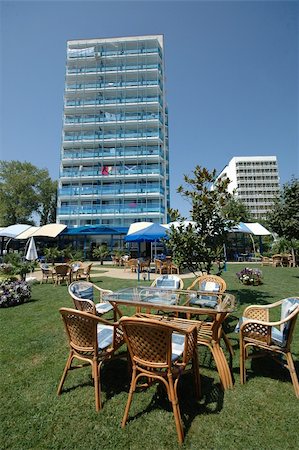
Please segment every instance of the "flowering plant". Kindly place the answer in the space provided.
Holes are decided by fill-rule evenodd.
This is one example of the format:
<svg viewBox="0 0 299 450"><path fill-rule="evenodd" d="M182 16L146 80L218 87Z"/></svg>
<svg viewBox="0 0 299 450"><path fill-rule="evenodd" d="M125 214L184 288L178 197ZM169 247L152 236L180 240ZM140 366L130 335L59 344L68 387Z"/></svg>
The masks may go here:
<svg viewBox="0 0 299 450"><path fill-rule="evenodd" d="M250 285L257 285L262 284L262 273L259 269L255 268L245 268L240 271L241 272L236 273L236 274L238 278L243 284Z"/></svg>
<svg viewBox="0 0 299 450"><path fill-rule="evenodd" d="M6 307L13 306L24 303L31 298L31 290L30 286L27 282L20 280L15 281L8 280L0 282L0 307Z"/></svg>

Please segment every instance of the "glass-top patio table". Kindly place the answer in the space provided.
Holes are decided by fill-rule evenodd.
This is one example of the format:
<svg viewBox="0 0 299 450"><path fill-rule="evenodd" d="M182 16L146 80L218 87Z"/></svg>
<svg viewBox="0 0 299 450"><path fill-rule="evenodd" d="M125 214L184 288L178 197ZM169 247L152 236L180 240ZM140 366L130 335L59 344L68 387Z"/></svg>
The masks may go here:
<svg viewBox="0 0 299 450"><path fill-rule="evenodd" d="M164 313L158 316L161 320L173 321L174 325L176 321L186 321L190 321L196 324L198 331L198 344L207 346L211 351L215 361L221 382L224 389L231 388L233 385L232 375L227 361L220 345L221 338L223 338L232 357L232 348L229 340L222 330L222 324L228 315L235 310L236 305L234 296L230 294L217 295L217 301L216 305L208 299L201 299L201 293L197 291L154 288L150 287L138 286L139 287L127 288L108 294L103 297L105 301L109 301L114 307L120 316L124 316L121 310L121 305L128 306L134 306L136 309L136 315L140 316L144 315L149 316L152 310ZM209 316L211 321L199 320L191 320L191 316ZM196 305L190 306L190 299L197 297ZM173 313L174 317L165 314ZM145 309L145 313L141 312Z"/></svg>

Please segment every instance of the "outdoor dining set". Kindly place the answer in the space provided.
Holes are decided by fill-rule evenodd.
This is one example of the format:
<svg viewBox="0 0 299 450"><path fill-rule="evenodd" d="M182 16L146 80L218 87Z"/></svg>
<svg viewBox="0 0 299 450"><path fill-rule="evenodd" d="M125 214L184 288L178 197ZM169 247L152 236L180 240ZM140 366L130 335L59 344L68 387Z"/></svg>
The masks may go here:
<svg viewBox="0 0 299 450"><path fill-rule="evenodd" d="M234 353L229 337L225 334L223 325L228 316L236 310L236 298L226 291L226 282L217 275L205 275L197 278L186 290L182 279L178 275L166 274L160 276L149 286L132 287L114 291L102 289L91 282L76 280L69 285L68 290L74 304L74 309L61 308L60 312L66 329L69 345L69 354L58 389L60 395L69 370L83 366L73 366L73 359L78 359L91 365L95 391L95 402L97 412L102 408L101 395L100 370L103 363L116 355L119 348L126 343L131 371L131 383L127 402L122 421L123 428L128 420L133 395L142 380L144 388L158 381L165 387L174 415L178 442L183 443L184 434L177 392L179 380L187 368L192 372L195 396L198 400L201 395L201 387L198 356L198 347L204 346L211 352L223 390L232 389L234 382L231 370L231 363ZM245 310L236 330L239 334L240 342L240 380L243 385L246 380L245 361L252 356L263 356L265 351L278 357L278 362L282 363L282 355L286 360L285 367L289 370L296 396L299 398L299 385L290 349L294 327L299 311L299 297L293 297L268 305L249 306ZM272 321L270 312L276 307L282 308L280 320ZM228 362L222 347L222 342L226 348L230 361ZM249 347L260 349L258 353L249 353ZM128 317L128 311L133 311L132 315Z"/></svg>
<svg viewBox="0 0 299 450"><path fill-rule="evenodd" d="M80 261L75 261L70 264L57 264L52 267L47 264L41 264L40 268L42 275L40 283L42 284L44 280L47 283L50 278L54 285L58 285L65 280L67 284L70 284L73 280L86 279L86 281L90 281L90 274L92 263L86 264Z"/></svg>

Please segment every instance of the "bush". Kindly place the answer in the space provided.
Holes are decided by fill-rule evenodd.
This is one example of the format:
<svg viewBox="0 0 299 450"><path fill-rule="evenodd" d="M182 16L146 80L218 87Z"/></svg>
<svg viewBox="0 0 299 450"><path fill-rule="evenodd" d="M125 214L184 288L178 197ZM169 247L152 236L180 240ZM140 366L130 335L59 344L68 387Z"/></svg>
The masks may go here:
<svg viewBox="0 0 299 450"><path fill-rule="evenodd" d="M257 285L262 284L262 273L259 269L255 268L245 268L240 271L241 272L236 273L237 276L240 281L241 282L246 285Z"/></svg>
<svg viewBox="0 0 299 450"><path fill-rule="evenodd" d="M22 280L13 281L7 280L0 282L0 308L14 306L21 304L27 301L31 298L31 290L30 285L26 282Z"/></svg>

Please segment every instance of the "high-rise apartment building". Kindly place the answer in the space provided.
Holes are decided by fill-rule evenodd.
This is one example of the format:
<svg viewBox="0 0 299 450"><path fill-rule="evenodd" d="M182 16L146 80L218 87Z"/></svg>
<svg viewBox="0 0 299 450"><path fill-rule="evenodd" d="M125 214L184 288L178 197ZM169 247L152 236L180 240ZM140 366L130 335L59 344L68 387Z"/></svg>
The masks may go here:
<svg viewBox="0 0 299 450"><path fill-rule="evenodd" d="M167 222L167 210L169 206L169 161L168 138L168 115L165 94L164 48L162 35L82 40L72 40L67 42L67 58L65 84L63 125L57 218L58 222L73 227L88 225L97 225L126 227L135 221Z"/></svg>
<svg viewBox="0 0 299 450"><path fill-rule="evenodd" d="M265 219L268 211L272 208L273 202L280 190L277 160L276 156L253 156L251 157L234 157L218 176L218 179L228 177L231 181L228 188L229 193L234 193L237 198L243 202L251 214L254 219Z"/></svg>

